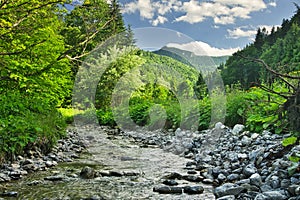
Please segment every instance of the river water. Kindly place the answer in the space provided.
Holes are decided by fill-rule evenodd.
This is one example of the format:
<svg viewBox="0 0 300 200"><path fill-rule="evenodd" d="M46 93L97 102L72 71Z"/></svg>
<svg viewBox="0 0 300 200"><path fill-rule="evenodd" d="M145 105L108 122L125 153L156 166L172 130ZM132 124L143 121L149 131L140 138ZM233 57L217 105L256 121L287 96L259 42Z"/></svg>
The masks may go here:
<svg viewBox="0 0 300 200"><path fill-rule="evenodd" d="M99 127L83 127L76 130L91 142L86 153L82 154L80 158L70 163L62 163L48 171L44 172L38 172L27 176L20 181L14 182L7 185L7 190L18 192L18 197L12 197L7 199L74 199L120 199L124 200L135 199L137 200L142 199L183 200L185 199L189 200L198 199L202 200L209 199L211 200L216 199L212 193L212 187L198 183L192 183L181 180L178 181L179 186L195 185L199 184L205 188L204 193L199 195L189 195L184 193L179 195L173 194L160 194L152 191L154 186L162 185L162 177L171 173L176 172L184 175L188 172L185 168L186 163L191 160L187 159L163 150L156 146L151 146L145 147L134 142L131 138L120 136L112 136L107 134L106 131ZM137 176L103 176L92 179L84 179L80 178L79 173L84 166L88 166L93 168L98 171L134 172L140 174ZM50 176L59 176L64 177L59 181L47 181L43 179Z"/></svg>

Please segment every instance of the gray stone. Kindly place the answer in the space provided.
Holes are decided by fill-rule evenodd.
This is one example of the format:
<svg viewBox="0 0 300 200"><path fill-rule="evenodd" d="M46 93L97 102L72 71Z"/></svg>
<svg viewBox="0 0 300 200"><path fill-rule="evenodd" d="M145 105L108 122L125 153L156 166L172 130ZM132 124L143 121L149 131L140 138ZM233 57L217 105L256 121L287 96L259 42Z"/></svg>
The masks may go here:
<svg viewBox="0 0 300 200"><path fill-rule="evenodd" d="M156 186L158 187L154 187L153 190L155 192L157 192L161 194L181 194L183 193L183 189L182 187L178 187L164 186Z"/></svg>
<svg viewBox="0 0 300 200"><path fill-rule="evenodd" d="M115 171L110 171L109 174L110 176L114 176L119 177L123 176L125 174L123 172Z"/></svg>
<svg viewBox="0 0 300 200"><path fill-rule="evenodd" d="M65 179L65 177L61 175L56 175L58 176L53 176L45 177L44 180L51 181L61 181Z"/></svg>
<svg viewBox="0 0 300 200"><path fill-rule="evenodd" d="M244 191L244 188L235 184L229 183L227 183L223 185L216 188L215 187L214 193L217 198L229 195L233 195L235 196L239 194Z"/></svg>
<svg viewBox="0 0 300 200"><path fill-rule="evenodd" d="M165 180L164 179L163 184L170 186L175 186L179 184L174 180L172 180L166 179L168 180Z"/></svg>
<svg viewBox="0 0 300 200"><path fill-rule="evenodd" d="M86 179L91 179L95 178L96 173L94 169L90 167L86 166L81 170L80 174L81 178Z"/></svg>
<svg viewBox="0 0 300 200"><path fill-rule="evenodd" d="M247 159L248 157L248 155L244 153L239 153L238 156L239 159Z"/></svg>
<svg viewBox="0 0 300 200"><path fill-rule="evenodd" d="M256 140L260 135L258 133L254 133L251 135L251 139Z"/></svg>
<svg viewBox="0 0 300 200"><path fill-rule="evenodd" d="M203 180L203 178L199 176L187 175L185 175L181 177L183 178L183 179L190 182L199 182Z"/></svg>
<svg viewBox="0 0 300 200"><path fill-rule="evenodd" d="M240 124L236 124L233 128L232 131L233 135L234 133L235 135L240 133L244 130L245 126Z"/></svg>
<svg viewBox="0 0 300 200"><path fill-rule="evenodd" d="M274 189L276 189L280 187L280 180L278 176L271 176L270 180L269 181L270 186Z"/></svg>
<svg viewBox="0 0 300 200"><path fill-rule="evenodd" d="M201 186L187 186L182 189L184 189L184 193L191 194L202 194L204 192L204 188Z"/></svg>
<svg viewBox="0 0 300 200"><path fill-rule="evenodd" d="M291 178L291 183L294 184L300 184L300 180L298 178L292 177Z"/></svg>
<svg viewBox="0 0 300 200"><path fill-rule="evenodd" d="M234 195L226 195L228 196L221 197L216 200L235 200L236 199Z"/></svg>
<svg viewBox="0 0 300 200"><path fill-rule="evenodd" d="M288 188L289 193L294 196L296 196L296 189L300 186L296 185L290 185Z"/></svg>
<svg viewBox="0 0 300 200"><path fill-rule="evenodd" d="M241 185L246 191L251 192L249 191L254 192L259 192L260 190L257 186L248 184L243 184Z"/></svg>
<svg viewBox="0 0 300 200"><path fill-rule="evenodd" d="M243 174L247 177L250 177L251 175L256 173L257 170L253 164L251 164L247 165L243 170Z"/></svg>
<svg viewBox="0 0 300 200"><path fill-rule="evenodd" d="M3 182L7 182L11 181L11 178L5 174L4 173L0 173L0 183Z"/></svg>
<svg viewBox="0 0 300 200"><path fill-rule="evenodd" d="M226 180L226 176L223 174L219 174L217 178L218 180L222 182Z"/></svg>
<svg viewBox="0 0 300 200"><path fill-rule="evenodd" d="M252 141L251 138L247 137L248 136L243 136L242 140L241 141L241 142L243 146L247 146L251 144Z"/></svg>
<svg viewBox="0 0 300 200"><path fill-rule="evenodd" d="M254 174L250 176L250 184L257 186L261 186L262 182L261 176L257 173Z"/></svg>
<svg viewBox="0 0 300 200"><path fill-rule="evenodd" d="M227 180L232 181L239 179L239 175L237 174L229 174L231 175L227 176Z"/></svg>
<svg viewBox="0 0 300 200"><path fill-rule="evenodd" d="M5 192L1 194L0 195L2 197L17 197L18 196L18 192L11 191L13 192Z"/></svg>
<svg viewBox="0 0 300 200"><path fill-rule="evenodd" d="M227 156L228 158L231 162L235 162L238 161L238 154L234 152L228 152Z"/></svg>
<svg viewBox="0 0 300 200"><path fill-rule="evenodd" d="M269 192L265 192L256 196L255 200L287 200L288 198L287 196L282 194L281 192L277 191L267 191Z"/></svg>
<svg viewBox="0 0 300 200"><path fill-rule="evenodd" d="M204 179L203 178L202 183L207 184L213 184L215 182L211 179Z"/></svg>
<svg viewBox="0 0 300 200"><path fill-rule="evenodd" d="M250 179L243 179L241 180L236 182L236 184L240 185L245 184L250 184Z"/></svg>
<svg viewBox="0 0 300 200"><path fill-rule="evenodd" d="M290 180L286 179L282 179L284 180L281 180L280 185L281 188L288 188L289 187L291 183Z"/></svg>

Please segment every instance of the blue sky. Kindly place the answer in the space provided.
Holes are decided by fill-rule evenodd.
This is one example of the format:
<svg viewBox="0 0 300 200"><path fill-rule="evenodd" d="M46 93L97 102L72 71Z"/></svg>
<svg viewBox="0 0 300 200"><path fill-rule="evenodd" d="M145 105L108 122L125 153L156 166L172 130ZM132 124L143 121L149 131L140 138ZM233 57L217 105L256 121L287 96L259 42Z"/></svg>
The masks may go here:
<svg viewBox="0 0 300 200"><path fill-rule="evenodd" d="M138 44L145 43L143 40L151 41L153 45L149 48L155 49L181 38L180 44L186 43L193 44L193 42L207 50L208 54L219 55L230 54L238 49L242 48L253 41L258 27L266 27L268 31L274 26L279 26L284 18L289 20L297 9L293 3L293 1L300 4L300 0L185 0L181 1L177 0L118 0L121 4L124 20L126 24L130 24L135 31L138 39ZM189 49L192 45L184 44L181 49ZM178 37L180 32L185 37L172 38L176 32Z"/></svg>

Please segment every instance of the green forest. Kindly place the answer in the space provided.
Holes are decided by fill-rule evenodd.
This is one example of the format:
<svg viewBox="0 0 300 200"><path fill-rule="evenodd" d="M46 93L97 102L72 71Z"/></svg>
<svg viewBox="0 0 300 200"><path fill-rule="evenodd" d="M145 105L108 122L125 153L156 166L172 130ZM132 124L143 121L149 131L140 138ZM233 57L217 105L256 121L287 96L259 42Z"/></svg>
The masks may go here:
<svg viewBox="0 0 300 200"><path fill-rule="evenodd" d="M119 115L123 120L120 128L127 127L126 120L132 120L135 124L152 128L159 126L160 118L165 118L164 128L174 130L183 124L187 127L194 127L198 130L203 130L211 127L212 102L218 102L218 95L210 94L206 84L218 73L224 81L227 101L226 106L225 125L232 126L239 123L245 125L249 131L260 133L264 130L269 130L275 134L294 133L294 137L284 141L285 145L295 143L299 136L300 125L300 7L296 4L295 15L290 19L284 19L280 28L275 28L269 33L263 28L257 30L255 41L230 57L214 71L202 76L197 70L190 66L187 60L173 58L138 49L135 45L134 36L130 26L126 27L123 20L118 2L114 0L109 4L104 0L85 0L83 4L73 4L67 0L40 0L0 1L0 103L0 163L14 158L26 149L38 146L46 153L59 139L63 138L68 124L73 122L73 115L80 116L81 120L89 121L94 112L100 125L119 126L114 116ZM93 98L78 97L82 104L76 105L76 109L72 108L72 96L74 83L84 87L89 79L76 80L77 72L92 69L88 64L97 65L97 61L107 65L95 87L96 93ZM96 48L109 39L118 36L118 44L108 45L102 50ZM122 80L124 84L115 89L118 83L130 70L135 77L135 81ZM149 114L153 105L159 105L163 109L153 115ZM191 99L192 103L179 101L178 96ZM157 68L161 70L152 71L151 66L167 66ZM197 121L190 121L189 115L197 116ZM129 102L121 101L124 96L129 96ZM133 92L129 94L125 88L133 88ZM129 104L129 116L126 111L126 103ZM101 57L97 60L93 60L96 55ZM111 104L114 95L114 102L117 106ZM178 73L184 82L178 78Z"/></svg>

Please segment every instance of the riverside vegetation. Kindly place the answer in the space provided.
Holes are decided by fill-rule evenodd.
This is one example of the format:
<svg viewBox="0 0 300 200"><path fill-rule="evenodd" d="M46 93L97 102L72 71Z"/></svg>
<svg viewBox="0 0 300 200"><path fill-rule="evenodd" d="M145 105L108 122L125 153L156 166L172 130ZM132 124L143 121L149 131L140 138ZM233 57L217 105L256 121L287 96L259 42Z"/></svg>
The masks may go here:
<svg viewBox="0 0 300 200"><path fill-rule="evenodd" d="M82 63L92 55L97 45L116 35L120 35L123 43L109 47L101 55L101 62L110 63L98 84L96 95L91 109L82 112L85 105L76 105L78 109L77 115L88 122L92 113L96 112L98 121L102 125L116 126L111 103L114 88L124 74L141 66L156 65L169 66L187 80L182 84L166 71L152 72L146 68L148 77L143 77L141 71L136 71L137 77L134 83L149 81L145 85L135 90L131 96L129 103L130 117L136 124L155 128L161 117L167 118L163 128L176 130L184 119L185 114L198 109L186 106L187 110L182 110L175 93L197 96L197 104L199 108L198 131L210 128L212 101L203 77L182 58L172 58L137 49L134 44L133 34L130 27L125 27L117 1L113 0L110 4L103 0L87 0L80 4L74 4L68 1L31 1L20 0L0 2L0 70L0 144L1 164L16 160L18 155L23 155L31 149L38 147L42 153L49 153L58 140L65 137L67 124L73 121L71 112L72 90L77 72L83 67ZM272 29L271 33L267 33L266 29L259 29L254 42L232 56L210 75L220 73L224 81L227 100L225 122L228 127L243 123L247 130L261 134L265 130L275 134L284 135L289 132L290 137L282 138L282 144L286 153L299 143L299 121L300 111L299 107L300 83L299 53L300 45L300 8L296 4L296 14L290 19L284 19L280 27ZM300 154L295 151L288 156L292 164L288 170L294 174L299 172ZM154 119L149 117L150 108L158 104L166 111L158 113ZM156 82L160 78L168 81L172 90ZM121 115L126 112L121 108L114 111ZM88 98L86 104L92 105Z"/></svg>

